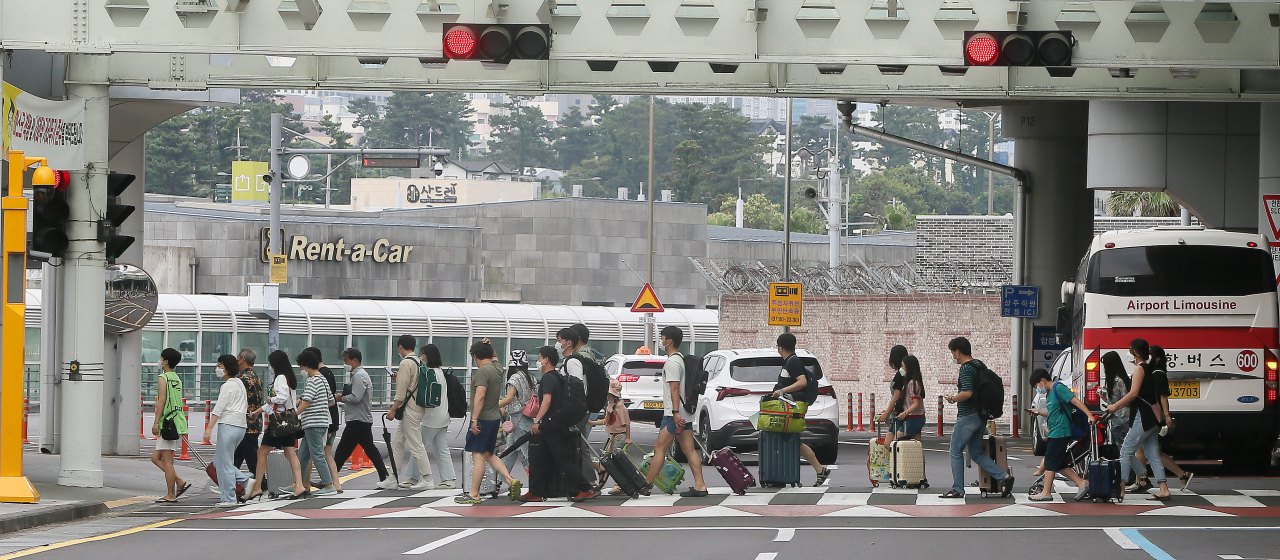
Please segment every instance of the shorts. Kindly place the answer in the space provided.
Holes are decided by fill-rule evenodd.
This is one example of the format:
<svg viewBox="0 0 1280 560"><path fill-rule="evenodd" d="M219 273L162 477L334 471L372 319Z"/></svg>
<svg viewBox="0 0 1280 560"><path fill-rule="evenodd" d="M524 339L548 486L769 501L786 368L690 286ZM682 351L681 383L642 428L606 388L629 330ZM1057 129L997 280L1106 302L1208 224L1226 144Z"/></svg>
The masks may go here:
<svg viewBox="0 0 1280 560"><path fill-rule="evenodd" d="M924 416L917 417L909 417L900 421L899 420L898 431L903 433L908 437L921 434L926 420Z"/></svg>
<svg viewBox="0 0 1280 560"><path fill-rule="evenodd" d="M467 430L464 451L476 453L495 453L497 436L500 429L501 419L496 420L481 420L478 422L479 430L478 434L470 430Z"/></svg>
<svg viewBox="0 0 1280 560"><path fill-rule="evenodd" d="M674 435L678 435L683 431L675 425L674 416L664 416L659 425L659 430L665 430ZM687 422L685 426L690 426Z"/></svg>
<svg viewBox="0 0 1280 560"><path fill-rule="evenodd" d="M271 434L269 430L264 430L264 432L261 444L263 446L280 449L296 447L298 437L301 432L296 433L285 437L277 437Z"/></svg>
<svg viewBox="0 0 1280 560"><path fill-rule="evenodd" d="M1067 449L1072 439L1071 437L1061 437L1059 438L1049 438L1046 443L1045 452L1044 467L1046 471L1060 472L1070 467Z"/></svg>
<svg viewBox="0 0 1280 560"><path fill-rule="evenodd" d="M179 451L181 447L181 439L175 440L168 440L161 438L155 439L155 450L160 451Z"/></svg>

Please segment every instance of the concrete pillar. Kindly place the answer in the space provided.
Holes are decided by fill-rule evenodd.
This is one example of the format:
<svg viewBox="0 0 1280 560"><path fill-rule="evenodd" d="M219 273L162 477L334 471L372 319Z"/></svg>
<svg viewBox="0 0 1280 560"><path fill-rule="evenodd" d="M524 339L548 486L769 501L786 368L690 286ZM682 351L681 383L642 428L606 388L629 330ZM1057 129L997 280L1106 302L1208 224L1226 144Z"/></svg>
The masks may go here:
<svg viewBox="0 0 1280 560"><path fill-rule="evenodd" d="M1028 380L1031 367L1031 326L1055 326L1061 282L1075 277L1077 267L1092 237L1092 194L1086 187L1085 171L1088 166L1087 129L1089 106L1084 102L1040 102L1004 106L1002 112L1003 136L1015 139L1015 166L1027 173L1029 182L1024 227L1026 233L1025 256L1026 284L1040 287L1039 317L1029 321L1015 321L1012 346L1021 345L1021 352L1011 347L1012 355L1023 357L1011 377L1011 394L1019 395L1019 407L1024 409L1029 400Z"/></svg>
<svg viewBox="0 0 1280 560"><path fill-rule="evenodd" d="M1254 192L1257 183L1258 157L1258 103L1151 102L1091 101L1090 106L1089 133L1090 167L1088 171L1088 185L1090 189L1164 191L1185 206L1208 227L1247 232L1255 232L1258 199Z"/></svg>
<svg viewBox="0 0 1280 560"><path fill-rule="evenodd" d="M1259 233L1265 235L1270 242L1272 254L1278 277L1280 280L1280 234L1276 234L1280 229L1280 102L1260 103L1259 134L1258 184L1259 198L1257 221ZM1275 200L1268 200L1273 195Z"/></svg>
<svg viewBox="0 0 1280 560"><path fill-rule="evenodd" d="M72 183L67 195L70 208L69 247L62 269L63 276L62 291L63 317L71 319L62 323L62 405L61 459L58 483L65 486L103 487L103 475L101 463L103 390L103 323L105 284L103 244L97 241L98 211L106 207L106 177L108 160L109 86L107 82L109 57L98 55L70 55L68 59L69 93L87 100L84 144L86 171L72 174Z"/></svg>
<svg viewBox="0 0 1280 560"><path fill-rule="evenodd" d="M104 333L103 454L138 455L140 448L140 440L135 432L140 420L141 369L142 335L140 331L124 335ZM119 203L136 206L137 211L119 227L121 234L135 237L135 241L116 262L143 267L144 225L143 213L145 184L144 137L139 137L111 157L109 164L111 171L136 175L136 181L121 194Z"/></svg>

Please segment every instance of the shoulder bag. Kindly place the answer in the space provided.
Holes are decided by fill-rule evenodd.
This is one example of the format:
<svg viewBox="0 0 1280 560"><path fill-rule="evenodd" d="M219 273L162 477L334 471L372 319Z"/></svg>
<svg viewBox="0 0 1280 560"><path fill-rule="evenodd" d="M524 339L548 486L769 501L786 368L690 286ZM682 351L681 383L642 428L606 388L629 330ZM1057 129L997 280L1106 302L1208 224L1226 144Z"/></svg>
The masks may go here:
<svg viewBox="0 0 1280 560"><path fill-rule="evenodd" d="M270 432L273 437L282 438L290 437L297 433L302 431L300 419L295 408L286 408L281 412L273 412L269 417L269 428ZM292 399L293 390L290 388L290 394Z"/></svg>
<svg viewBox="0 0 1280 560"><path fill-rule="evenodd" d="M525 416L531 418L535 418L540 410L540 396L536 385L532 381L532 376L526 372L525 373L530 385L531 393L521 413Z"/></svg>

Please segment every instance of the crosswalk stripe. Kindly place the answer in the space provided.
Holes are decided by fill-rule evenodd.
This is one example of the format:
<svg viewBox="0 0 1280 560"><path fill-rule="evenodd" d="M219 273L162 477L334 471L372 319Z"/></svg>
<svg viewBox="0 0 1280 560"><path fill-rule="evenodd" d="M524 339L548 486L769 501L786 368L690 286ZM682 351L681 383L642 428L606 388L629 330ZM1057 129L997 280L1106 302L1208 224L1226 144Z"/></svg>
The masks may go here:
<svg viewBox="0 0 1280 560"><path fill-rule="evenodd" d="M1213 505L1217 507L1249 507L1253 508L1260 507L1266 507L1265 505L1252 497L1245 495L1201 495L1201 497L1207 500Z"/></svg>

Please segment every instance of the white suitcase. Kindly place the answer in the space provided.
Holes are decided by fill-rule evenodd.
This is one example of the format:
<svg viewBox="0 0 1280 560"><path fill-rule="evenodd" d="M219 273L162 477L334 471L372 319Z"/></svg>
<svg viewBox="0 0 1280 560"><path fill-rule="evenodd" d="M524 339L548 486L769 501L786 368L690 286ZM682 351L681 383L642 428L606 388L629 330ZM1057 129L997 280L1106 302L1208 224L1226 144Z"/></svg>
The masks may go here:
<svg viewBox="0 0 1280 560"><path fill-rule="evenodd" d="M889 474L892 486L896 488L928 488L922 444L918 441L909 439L893 441L890 447Z"/></svg>
<svg viewBox="0 0 1280 560"><path fill-rule="evenodd" d="M269 497L276 497L279 488L290 486L294 483L293 472L287 459L282 450L273 450L268 454L264 481L262 487Z"/></svg>
<svg viewBox="0 0 1280 560"><path fill-rule="evenodd" d="M472 484L473 461L471 452L463 451L462 455L464 459L462 472L457 473L457 481L460 488L465 492L469 492L471 488ZM481 497L488 495L493 497L497 497L495 485L498 477L490 465L486 464L484 470L484 476L481 483L479 493Z"/></svg>

